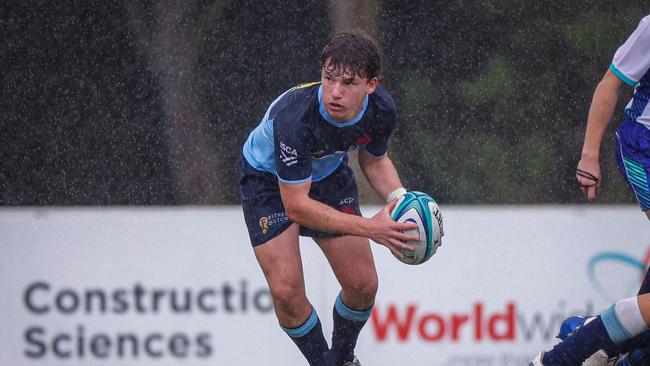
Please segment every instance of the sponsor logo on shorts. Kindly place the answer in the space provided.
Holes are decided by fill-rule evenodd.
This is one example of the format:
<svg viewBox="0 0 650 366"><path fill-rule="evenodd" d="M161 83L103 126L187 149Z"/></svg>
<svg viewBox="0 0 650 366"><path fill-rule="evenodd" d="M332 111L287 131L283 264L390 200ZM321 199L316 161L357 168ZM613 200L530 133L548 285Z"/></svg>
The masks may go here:
<svg viewBox="0 0 650 366"><path fill-rule="evenodd" d="M259 225L263 234L267 234L271 226L278 224L284 223L284 222L288 221L288 217L287 217L285 212L278 212L270 215L261 217L259 221Z"/></svg>
<svg viewBox="0 0 650 366"><path fill-rule="evenodd" d="M356 214L355 206L353 204L355 200L354 197L347 197L340 199L339 202L340 211L347 214L352 214L352 215Z"/></svg>
<svg viewBox="0 0 650 366"><path fill-rule="evenodd" d="M265 216L265 217L260 218L259 223L259 227L260 225L263 234L266 234L268 231L268 217Z"/></svg>

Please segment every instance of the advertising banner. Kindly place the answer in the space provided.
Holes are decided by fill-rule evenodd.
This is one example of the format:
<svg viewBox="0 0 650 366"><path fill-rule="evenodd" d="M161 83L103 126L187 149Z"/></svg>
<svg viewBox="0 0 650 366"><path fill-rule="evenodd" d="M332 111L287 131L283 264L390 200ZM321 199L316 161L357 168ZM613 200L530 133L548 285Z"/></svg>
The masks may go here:
<svg viewBox="0 0 650 366"><path fill-rule="evenodd" d="M298 350L277 324L268 288L250 245L239 206L220 207L74 208L0 208L0 365L307 365ZM636 206L443 206L445 233L443 245L427 263L413 267L397 261L384 247L372 244L381 283L373 313L360 337L356 351L363 365L421 365L425 366L524 365L536 353L553 345L561 321L570 314L597 314L617 300L635 295L650 258L650 225ZM317 244L307 238L300 239L307 292L320 317L327 339L331 337L333 304L340 288ZM369 216L381 208L368 205L363 212ZM273 225L273 218L266 218L264 225Z"/></svg>

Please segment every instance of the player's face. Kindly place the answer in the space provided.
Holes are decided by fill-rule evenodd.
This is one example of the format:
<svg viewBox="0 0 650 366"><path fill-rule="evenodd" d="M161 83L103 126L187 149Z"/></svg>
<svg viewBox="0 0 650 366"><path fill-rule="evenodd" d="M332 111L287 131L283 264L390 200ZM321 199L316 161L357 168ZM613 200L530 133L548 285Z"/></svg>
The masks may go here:
<svg viewBox="0 0 650 366"><path fill-rule="evenodd" d="M326 110L330 117L339 122L346 122L355 118L361 110L366 97L374 91L379 80L375 77L371 79L362 78L357 75L353 77L348 73L344 73L340 75L333 74L333 70L323 67L322 71L321 80L323 89L322 94L322 102Z"/></svg>

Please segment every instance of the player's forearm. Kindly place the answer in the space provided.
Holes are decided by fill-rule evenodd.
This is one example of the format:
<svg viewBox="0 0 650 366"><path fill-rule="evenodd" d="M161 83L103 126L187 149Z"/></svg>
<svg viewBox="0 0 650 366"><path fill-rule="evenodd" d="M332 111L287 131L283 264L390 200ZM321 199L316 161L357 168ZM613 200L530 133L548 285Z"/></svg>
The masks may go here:
<svg viewBox="0 0 650 366"><path fill-rule="evenodd" d="M609 72L598 85L594 93L589 113L582 153L583 158L597 159L600 153L601 142L605 131L612 117L615 106L618 98L620 86L620 80L614 75Z"/></svg>
<svg viewBox="0 0 650 366"><path fill-rule="evenodd" d="M303 202L285 205L286 212L289 219L293 222L312 229L328 232L367 237L369 236L369 220L360 216L343 213L327 205L312 199L307 199Z"/></svg>
<svg viewBox="0 0 650 366"><path fill-rule="evenodd" d="M360 160L360 166L366 178L373 189L385 200L389 194L397 188L402 187L402 184L397 171L391 160L386 156L379 159L368 157Z"/></svg>

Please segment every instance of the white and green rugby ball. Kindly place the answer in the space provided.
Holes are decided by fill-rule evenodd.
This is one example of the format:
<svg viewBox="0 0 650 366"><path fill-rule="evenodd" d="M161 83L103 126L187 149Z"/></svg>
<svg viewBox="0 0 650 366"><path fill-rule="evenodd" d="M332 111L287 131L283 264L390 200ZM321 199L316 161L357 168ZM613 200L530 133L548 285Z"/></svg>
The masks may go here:
<svg viewBox="0 0 650 366"><path fill-rule="evenodd" d="M417 224L419 228L404 232L419 236L419 240L406 242L415 248L411 251L403 249L398 250L404 255L403 259L396 256L401 262L408 264L415 265L426 262L436 251L440 245L443 234L444 236L442 215L438 205L432 197L425 193L414 191L410 191L399 198L391 214L393 220L399 222L411 222Z"/></svg>

